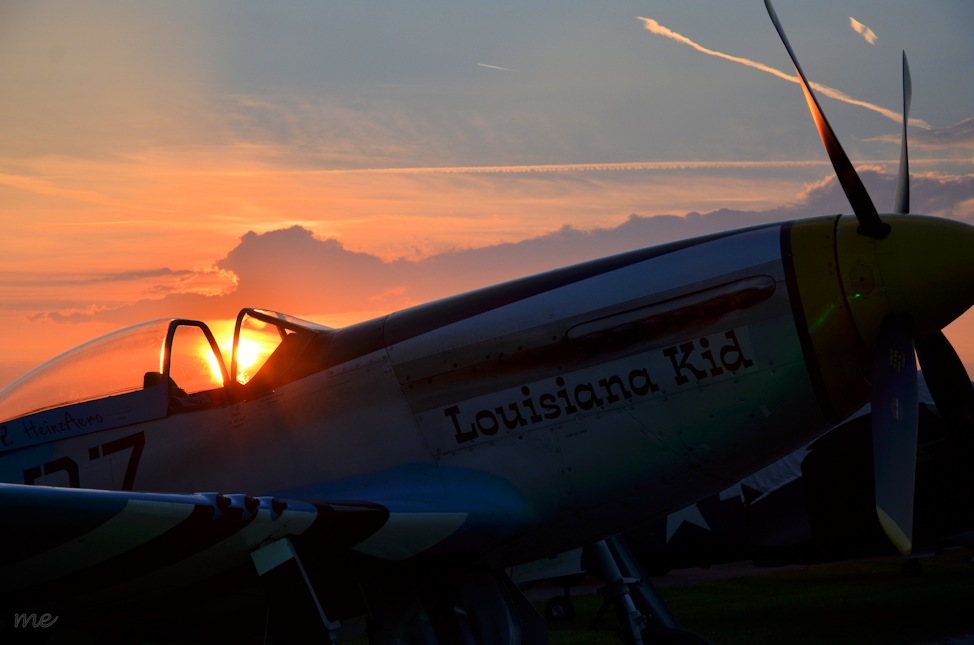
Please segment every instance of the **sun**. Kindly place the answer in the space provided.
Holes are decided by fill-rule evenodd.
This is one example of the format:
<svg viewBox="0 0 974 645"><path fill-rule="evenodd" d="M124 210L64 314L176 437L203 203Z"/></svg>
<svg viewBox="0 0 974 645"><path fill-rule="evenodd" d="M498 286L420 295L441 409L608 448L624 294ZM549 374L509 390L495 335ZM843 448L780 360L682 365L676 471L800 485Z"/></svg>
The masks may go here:
<svg viewBox="0 0 974 645"><path fill-rule="evenodd" d="M261 339L241 337L238 342L237 351L236 379L239 383L244 384L250 381L274 350L278 344L265 342Z"/></svg>
<svg viewBox="0 0 974 645"><path fill-rule="evenodd" d="M241 338L237 348L237 369L239 374L245 374L257 363L260 353L260 347L258 343L250 339ZM244 382L250 378L245 379L239 379Z"/></svg>

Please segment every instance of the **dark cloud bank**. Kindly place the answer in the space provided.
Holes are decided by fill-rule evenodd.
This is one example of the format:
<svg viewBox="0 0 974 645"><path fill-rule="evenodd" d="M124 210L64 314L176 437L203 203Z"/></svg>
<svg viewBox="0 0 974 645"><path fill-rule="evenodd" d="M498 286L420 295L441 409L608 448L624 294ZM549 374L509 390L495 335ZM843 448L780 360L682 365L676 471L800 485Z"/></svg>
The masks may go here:
<svg viewBox="0 0 974 645"><path fill-rule="evenodd" d="M472 249L460 249L415 261L404 260L386 261L369 254L348 250L337 240L316 238L312 231L299 226L257 234L249 231L216 267L234 273L239 281L235 290L223 295L173 294L159 299L145 300L121 307L65 317L51 311L38 318L75 322L99 320L122 325L159 317L189 317L207 320L232 318L240 307L255 306L301 315L311 313L386 312L533 273L639 247L763 223L850 211L844 196L835 180L827 180L809 190L799 203L771 211L754 212L723 209L704 214L642 216L634 215L617 227L584 231L566 226L554 232L527 240ZM912 179L912 211L963 218L973 212L974 176L947 179L919 175ZM889 209L895 188L894 176L865 168L860 173L881 212Z"/></svg>

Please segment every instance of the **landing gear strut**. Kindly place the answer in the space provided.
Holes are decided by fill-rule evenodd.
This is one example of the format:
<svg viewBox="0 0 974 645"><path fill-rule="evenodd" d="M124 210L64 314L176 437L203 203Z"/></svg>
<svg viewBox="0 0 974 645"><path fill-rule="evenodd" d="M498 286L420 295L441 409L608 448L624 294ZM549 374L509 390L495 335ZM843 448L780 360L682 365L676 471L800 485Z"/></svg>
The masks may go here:
<svg viewBox="0 0 974 645"><path fill-rule="evenodd" d="M680 628L679 624L623 541L617 537L611 537L591 545L591 555L595 573L606 585L603 591L605 599L593 622L593 628L609 608L615 606L621 630L621 639L628 645L638 645L660 643L679 643L689 645L704 645L709 642L697 634Z"/></svg>
<svg viewBox="0 0 974 645"><path fill-rule="evenodd" d="M341 624L328 618L319 600L318 595L307 574L305 567L289 538L283 538L263 547L252 554L252 560L271 601L270 606L271 632L282 642L298 642L308 639L318 642L335 644Z"/></svg>

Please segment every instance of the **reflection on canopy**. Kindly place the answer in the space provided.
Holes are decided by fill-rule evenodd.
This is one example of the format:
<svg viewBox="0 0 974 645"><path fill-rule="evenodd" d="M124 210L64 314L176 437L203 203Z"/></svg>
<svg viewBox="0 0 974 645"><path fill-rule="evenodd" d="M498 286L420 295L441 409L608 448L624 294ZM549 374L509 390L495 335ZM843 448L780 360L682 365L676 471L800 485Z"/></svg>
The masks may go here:
<svg viewBox="0 0 974 645"><path fill-rule="evenodd" d="M169 412L226 402L229 395L224 389L231 380L220 350L209 328L202 322L183 319L162 319L136 325L99 338L52 359L19 379L0 392L0 422L59 407L116 396L164 385L168 389ZM238 314L231 361L236 385L250 384L249 396L284 382L295 375L287 372L305 346L318 334L331 330L327 327L275 312L256 309L244 309ZM260 371L260 387L253 387Z"/></svg>
<svg viewBox="0 0 974 645"><path fill-rule="evenodd" d="M0 420L6 420L53 407L121 394L142 389L146 372L161 372L167 334L171 320L163 319L148 322L124 329L91 341L50 360L25 375L0 392Z"/></svg>
<svg viewBox="0 0 974 645"><path fill-rule="evenodd" d="M235 327L234 352L231 362L231 373L236 382L242 385L249 383L290 334L300 334L305 337L310 333L332 332L331 328L292 316L273 311L247 308L241 311L238 315Z"/></svg>

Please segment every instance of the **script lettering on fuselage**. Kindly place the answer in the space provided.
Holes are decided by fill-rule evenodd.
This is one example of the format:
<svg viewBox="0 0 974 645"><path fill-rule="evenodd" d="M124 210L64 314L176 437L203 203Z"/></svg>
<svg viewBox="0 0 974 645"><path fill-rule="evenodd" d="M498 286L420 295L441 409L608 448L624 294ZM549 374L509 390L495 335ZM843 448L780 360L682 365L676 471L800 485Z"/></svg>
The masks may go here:
<svg viewBox="0 0 974 645"><path fill-rule="evenodd" d="M553 422L595 409L606 409L649 397L664 389L677 388L714 381L731 376L754 366L753 354L747 342L746 328L740 328L683 342L636 356L607 363L524 385L517 388L444 407L442 413L458 444L496 435L502 431L515 431Z"/></svg>
<svg viewBox="0 0 974 645"><path fill-rule="evenodd" d="M96 411L74 412L53 410L0 425L0 450L13 449L59 439L64 436L101 430L109 427L103 414Z"/></svg>
<svg viewBox="0 0 974 645"><path fill-rule="evenodd" d="M99 413L91 414L84 416L73 416L70 411L64 411L62 416L56 419L41 420L25 419L20 421L25 439L32 440L51 435L58 435L80 429L96 428L104 423L104 417Z"/></svg>

